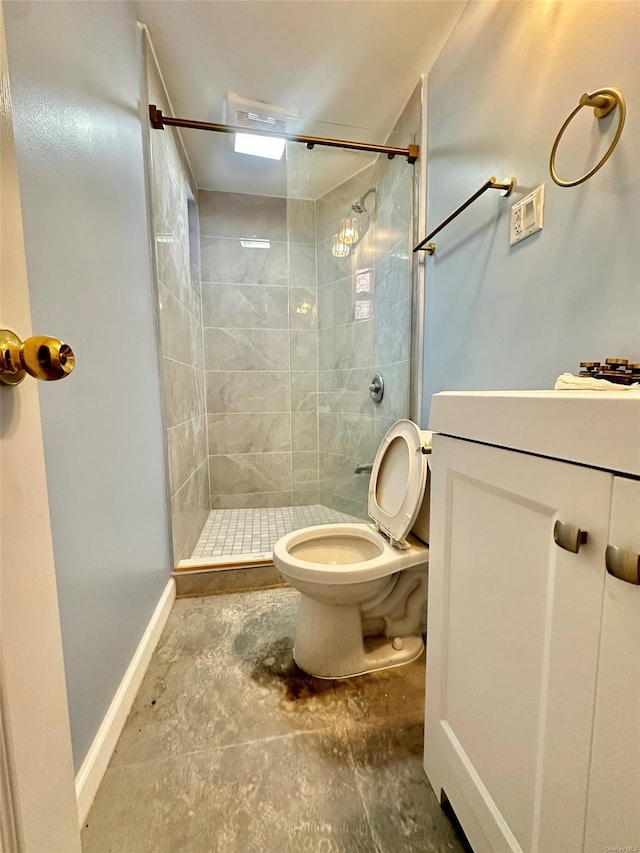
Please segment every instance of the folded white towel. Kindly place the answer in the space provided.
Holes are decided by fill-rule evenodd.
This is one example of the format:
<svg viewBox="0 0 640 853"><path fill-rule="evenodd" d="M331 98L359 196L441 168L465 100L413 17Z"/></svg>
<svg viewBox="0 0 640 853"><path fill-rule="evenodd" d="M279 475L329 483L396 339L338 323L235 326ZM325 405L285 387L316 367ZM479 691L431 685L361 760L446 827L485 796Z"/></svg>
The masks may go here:
<svg viewBox="0 0 640 853"><path fill-rule="evenodd" d="M624 385L611 382L607 380L590 377L583 377L574 375L570 373L565 373L557 378L554 388L556 390L583 390L606 391L617 391L636 390L640 389L640 381L630 385Z"/></svg>

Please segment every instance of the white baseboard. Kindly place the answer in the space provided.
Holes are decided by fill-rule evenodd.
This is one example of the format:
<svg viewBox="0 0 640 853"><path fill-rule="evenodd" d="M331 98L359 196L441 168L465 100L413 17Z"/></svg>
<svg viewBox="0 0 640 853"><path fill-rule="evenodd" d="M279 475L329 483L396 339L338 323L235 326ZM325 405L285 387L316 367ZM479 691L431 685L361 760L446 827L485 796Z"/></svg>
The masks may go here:
<svg viewBox="0 0 640 853"><path fill-rule="evenodd" d="M82 828L134 701L173 604L176 596L174 579L172 577L166 586L106 714L77 774L75 782L79 823Z"/></svg>

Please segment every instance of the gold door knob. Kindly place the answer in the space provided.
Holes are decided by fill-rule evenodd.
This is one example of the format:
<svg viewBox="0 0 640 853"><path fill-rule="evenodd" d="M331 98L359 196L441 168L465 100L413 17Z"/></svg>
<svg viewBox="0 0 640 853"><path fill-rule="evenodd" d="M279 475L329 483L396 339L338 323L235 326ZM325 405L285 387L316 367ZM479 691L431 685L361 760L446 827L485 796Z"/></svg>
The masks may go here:
<svg viewBox="0 0 640 853"><path fill-rule="evenodd" d="M45 381L52 381L64 378L73 371L75 364L75 356L71 347L60 340L49 336L36 336L29 338L23 343L15 333L9 330L0 330L0 384L9 385L17 385L24 379L27 373L36 378Z"/></svg>

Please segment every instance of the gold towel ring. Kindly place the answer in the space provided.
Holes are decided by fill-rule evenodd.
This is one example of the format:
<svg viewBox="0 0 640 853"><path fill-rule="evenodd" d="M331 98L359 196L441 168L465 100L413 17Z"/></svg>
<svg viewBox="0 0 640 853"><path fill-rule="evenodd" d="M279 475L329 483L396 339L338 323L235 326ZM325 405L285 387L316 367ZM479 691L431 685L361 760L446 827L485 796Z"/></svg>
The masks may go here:
<svg viewBox="0 0 640 853"><path fill-rule="evenodd" d="M551 176L555 183L563 187L570 187L578 185L586 181L598 171L610 157L620 138L624 126L626 115L626 106L624 97L621 91L615 88L605 87L594 91L590 94L586 93L581 96L579 104L571 113L562 126L556 138L552 148L549 165ZM598 118L602 118L610 113L619 105L619 115L618 126L612 142L605 154L595 167L578 179L571 181L564 181L558 175L555 168L555 155L561 139L568 125L583 106L594 107L594 115Z"/></svg>

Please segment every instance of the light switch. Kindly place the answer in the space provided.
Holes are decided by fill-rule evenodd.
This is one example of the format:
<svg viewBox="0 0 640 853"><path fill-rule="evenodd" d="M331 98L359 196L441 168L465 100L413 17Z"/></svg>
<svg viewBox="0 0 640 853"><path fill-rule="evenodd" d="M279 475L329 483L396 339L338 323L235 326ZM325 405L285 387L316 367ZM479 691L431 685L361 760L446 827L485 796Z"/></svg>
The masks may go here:
<svg viewBox="0 0 640 853"><path fill-rule="evenodd" d="M541 185L511 207L510 235L510 245L512 246L542 229L543 225L544 191L544 185Z"/></svg>

